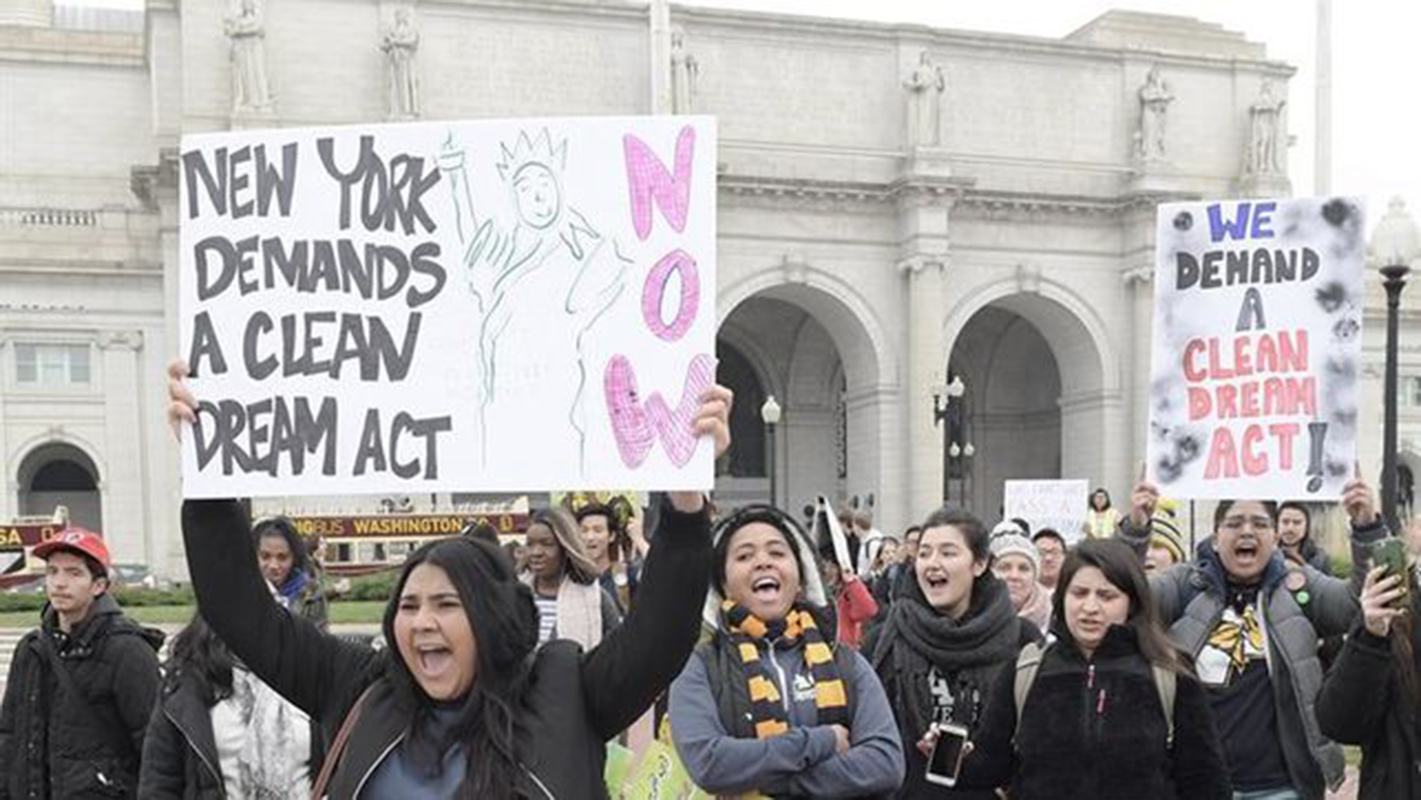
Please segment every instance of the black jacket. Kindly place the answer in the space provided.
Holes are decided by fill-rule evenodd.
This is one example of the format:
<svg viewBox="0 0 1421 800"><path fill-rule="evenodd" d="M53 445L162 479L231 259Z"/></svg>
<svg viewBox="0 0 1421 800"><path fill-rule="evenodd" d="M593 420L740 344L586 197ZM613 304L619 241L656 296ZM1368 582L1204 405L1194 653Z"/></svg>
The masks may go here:
<svg viewBox="0 0 1421 800"><path fill-rule="evenodd" d="M123 615L116 601L107 593L96 599L89 616L67 636L59 630L57 614L46 606L41 627L27 634L16 647L0 712L0 798L88 798L135 797L145 730L161 681L156 652L162 634L145 629ZM54 672L55 666L67 670L68 681Z"/></svg>
<svg viewBox="0 0 1421 800"><path fill-rule="evenodd" d="M681 515L668 507L660 512L660 526L642 573L637 603L621 627L607 635L599 646L585 654L572 642L556 641L538 650L516 723L516 752L528 775L521 792L566 800L604 797L605 743L641 715L677 675L696 642L702 605L709 582L711 552L707 514ZM372 686L329 787L331 797L354 798L382 759L402 740L410 723L408 712L400 709L384 673L391 650L380 652L320 632L308 622L280 611L260 577L246 516L234 501L187 501L182 514L188 562L199 604L210 625L255 674L319 721L330 742L359 694Z"/></svg>
<svg viewBox="0 0 1421 800"><path fill-rule="evenodd" d="M1003 670L997 677L982 722L973 736L974 749L964 763L960 785L983 788L1010 786L1013 800L1072 800L1165 798L1229 800L1232 794L1221 745L1204 691L1194 678L1180 674L1176 684L1173 748L1166 748L1166 722L1150 664L1140 652L1132 629L1113 625L1090 661L1085 658L1068 634L1046 650L1018 723L1015 696L1016 669Z"/></svg>
<svg viewBox="0 0 1421 800"><path fill-rule="evenodd" d="M146 800L154 799L215 800L226 796L211 720L211 709L203 701L194 683L178 675L170 678L163 688L163 694L153 711L144 743L139 795Z"/></svg>
<svg viewBox="0 0 1421 800"><path fill-rule="evenodd" d="M1360 745L1362 754L1358 800L1421 800L1421 750L1418 746L1417 702L1405 698L1389 641L1369 634L1359 621L1326 678L1318 698L1316 713L1323 735L1342 743ZM1413 611L1414 641L1421 641L1421 618ZM1413 582L1412 593L1418 591Z"/></svg>

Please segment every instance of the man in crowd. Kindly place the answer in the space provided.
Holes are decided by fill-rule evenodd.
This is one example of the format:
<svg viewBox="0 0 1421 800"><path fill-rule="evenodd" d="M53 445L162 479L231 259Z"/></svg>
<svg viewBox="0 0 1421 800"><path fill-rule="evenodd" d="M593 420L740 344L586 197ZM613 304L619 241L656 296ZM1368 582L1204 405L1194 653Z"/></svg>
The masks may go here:
<svg viewBox="0 0 1421 800"><path fill-rule="evenodd" d="M146 630L124 615L108 591L110 559L105 543L96 533L71 528L33 549L34 556L46 560L45 587L49 603L43 612L41 626L25 635L15 650L0 715L0 789L8 797L135 797L144 733L156 700L160 679L156 650L161 643L161 634Z"/></svg>
<svg viewBox="0 0 1421 800"><path fill-rule="evenodd" d="M1031 537L1040 559L1039 584L1049 592L1054 592L1057 584L1067 548L1064 538L1053 528L1041 528Z"/></svg>
<svg viewBox="0 0 1421 800"><path fill-rule="evenodd" d="M1225 751L1236 798L1266 798L1270 800L1322 800L1328 788L1336 789L1343 781L1345 764L1341 747L1320 735L1314 709L1324 673L1318 655L1319 638L1346 633L1357 613L1363 568L1356 571L1352 582L1330 577L1311 567L1289 563L1278 548L1277 507L1272 501L1222 500L1216 505L1213 537L1198 548L1195 560L1151 573L1151 593L1173 640L1193 659L1197 675L1206 688ZM1343 502L1352 521L1354 563L1367 563L1369 544L1386 535L1370 486L1356 479L1344 488ZM1142 481L1134 490L1130 517L1118 534L1145 557L1159 496L1156 486Z"/></svg>
<svg viewBox="0 0 1421 800"><path fill-rule="evenodd" d="M575 513L582 535L587 554L598 567L600 585L616 602L619 613L625 616L628 612L639 580L639 553L624 553L625 546L631 543L618 521L618 517L610 507L599 503L583 505Z"/></svg>
<svg viewBox="0 0 1421 800"><path fill-rule="evenodd" d="M1287 501L1279 506L1279 520L1278 524L1280 544L1286 555L1297 562L1309 564L1325 574L1332 575L1330 559L1325 551L1319 547L1310 534L1311 513L1305 504L1294 501Z"/></svg>

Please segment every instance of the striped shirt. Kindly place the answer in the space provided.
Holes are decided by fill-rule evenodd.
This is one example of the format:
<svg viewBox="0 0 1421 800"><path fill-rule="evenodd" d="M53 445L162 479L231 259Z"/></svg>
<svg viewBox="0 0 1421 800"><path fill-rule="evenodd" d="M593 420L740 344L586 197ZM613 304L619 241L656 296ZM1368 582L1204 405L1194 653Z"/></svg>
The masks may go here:
<svg viewBox="0 0 1421 800"><path fill-rule="evenodd" d="M557 617L557 596L547 597L535 592L534 597L539 614L539 645L551 640L555 636Z"/></svg>

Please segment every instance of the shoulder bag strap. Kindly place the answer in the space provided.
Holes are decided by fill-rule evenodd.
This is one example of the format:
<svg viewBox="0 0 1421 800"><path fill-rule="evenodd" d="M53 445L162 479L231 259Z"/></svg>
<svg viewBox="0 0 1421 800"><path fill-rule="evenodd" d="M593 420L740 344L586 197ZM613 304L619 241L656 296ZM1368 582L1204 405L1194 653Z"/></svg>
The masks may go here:
<svg viewBox="0 0 1421 800"><path fill-rule="evenodd" d="M358 697L345 717L330 748L327 752L320 771L312 790L312 800L323 800L328 785L332 777L336 766L346 746L363 704L374 688L373 682Z"/></svg>

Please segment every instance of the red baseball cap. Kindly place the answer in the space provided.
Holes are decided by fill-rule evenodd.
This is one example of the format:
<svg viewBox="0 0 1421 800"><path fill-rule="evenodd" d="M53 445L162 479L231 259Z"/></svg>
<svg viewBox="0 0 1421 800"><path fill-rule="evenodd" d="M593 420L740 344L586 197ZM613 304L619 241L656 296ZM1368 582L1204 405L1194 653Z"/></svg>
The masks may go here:
<svg viewBox="0 0 1421 800"><path fill-rule="evenodd" d="M62 531L53 538L35 547L31 553L37 558L46 559L55 552L62 550L76 552L90 557L99 562L106 571L112 566L110 555L103 538L98 534L84 529L71 527Z"/></svg>

